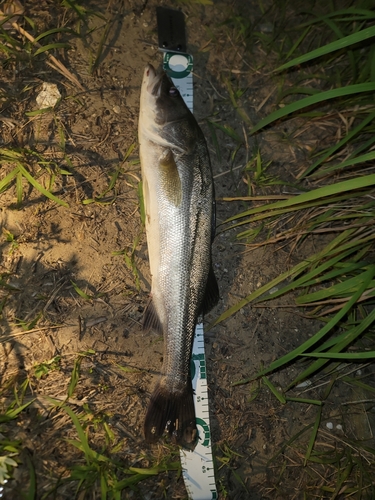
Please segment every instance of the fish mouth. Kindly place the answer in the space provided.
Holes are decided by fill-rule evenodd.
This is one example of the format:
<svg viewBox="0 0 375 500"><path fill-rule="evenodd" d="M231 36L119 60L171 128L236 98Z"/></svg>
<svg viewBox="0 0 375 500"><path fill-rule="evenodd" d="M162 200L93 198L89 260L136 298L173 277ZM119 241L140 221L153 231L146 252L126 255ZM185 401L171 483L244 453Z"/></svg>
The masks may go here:
<svg viewBox="0 0 375 500"><path fill-rule="evenodd" d="M165 72L157 72L154 67L150 64L148 64L145 69L144 74L144 83L146 83L146 87L148 92L152 95L156 97L160 97L163 77Z"/></svg>

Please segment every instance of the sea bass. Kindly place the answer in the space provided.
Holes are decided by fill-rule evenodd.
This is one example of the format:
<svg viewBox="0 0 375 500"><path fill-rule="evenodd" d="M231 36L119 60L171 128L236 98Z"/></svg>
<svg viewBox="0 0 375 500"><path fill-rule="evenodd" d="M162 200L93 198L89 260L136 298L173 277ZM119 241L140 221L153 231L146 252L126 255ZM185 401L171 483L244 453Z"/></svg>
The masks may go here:
<svg viewBox="0 0 375 500"><path fill-rule="evenodd" d="M153 330L164 335L164 352L161 376L151 397L144 424L145 440L154 444L166 430L175 443L189 449L194 449L198 438L197 433L190 370L190 363L193 339L198 316L215 305L219 297L218 287L211 265L211 245L215 227L213 181L208 150L202 131L176 88L164 72L157 73L151 64L144 71L140 100L139 137L147 241L152 282L150 300L145 311L143 325L145 331Z"/></svg>

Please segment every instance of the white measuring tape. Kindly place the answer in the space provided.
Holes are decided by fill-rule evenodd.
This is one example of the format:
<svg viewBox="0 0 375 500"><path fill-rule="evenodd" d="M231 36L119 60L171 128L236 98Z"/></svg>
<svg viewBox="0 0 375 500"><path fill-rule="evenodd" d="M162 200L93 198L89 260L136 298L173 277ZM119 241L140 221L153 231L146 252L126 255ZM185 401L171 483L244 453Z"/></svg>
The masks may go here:
<svg viewBox="0 0 375 500"><path fill-rule="evenodd" d="M180 455L183 477L190 500L212 500L218 498L215 480L211 443L211 439L206 371L206 365L204 345L204 332L202 323L198 323L196 327L192 351L191 370L192 383L194 394L195 413L199 439L194 451L180 449ZM193 113L193 78L192 74L193 64L193 59L191 55L166 52L163 58L163 68L176 86L188 107Z"/></svg>
<svg viewBox="0 0 375 500"><path fill-rule="evenodd" d="M211 439L209 415L209 407L206 372L206 364L204 346L204 337L203 324L199 323L196 327L193 346L191 368L192 366L192 382L194 393L194 399L196 418L196 423L199 439L194 451L180 449L180 456L184 481L190 499L195 500L209 500L218 498L216 487L213 461L211 445Z"/></svg>

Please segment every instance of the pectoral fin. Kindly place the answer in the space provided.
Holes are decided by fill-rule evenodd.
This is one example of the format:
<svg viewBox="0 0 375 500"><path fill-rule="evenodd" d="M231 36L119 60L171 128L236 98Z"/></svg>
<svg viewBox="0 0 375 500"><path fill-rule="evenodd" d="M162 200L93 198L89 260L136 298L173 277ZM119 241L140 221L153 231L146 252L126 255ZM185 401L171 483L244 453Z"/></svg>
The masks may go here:
<svg viewBox="0 0 375 500"><path fill-rule="evenodd" d="M181 182L177 166L172 151L167 148L161 156L159 160L160 171L163 189L166 196L168 200L176 206L176 207L180 205L182 199L182 195Z"/></svg>

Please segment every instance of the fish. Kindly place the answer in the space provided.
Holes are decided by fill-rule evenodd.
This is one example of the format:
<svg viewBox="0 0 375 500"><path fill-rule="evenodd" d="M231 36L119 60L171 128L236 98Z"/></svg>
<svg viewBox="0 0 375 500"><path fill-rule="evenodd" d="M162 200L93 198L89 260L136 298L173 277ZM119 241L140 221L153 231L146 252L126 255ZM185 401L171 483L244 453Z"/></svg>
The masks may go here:
<svg viewBox="0 0 375 500"><path fill-rule="evenodd" d="M193 451L199 438L196 425L193 391L190 374L190 364L195 328L199 317L209 311L219 301L219 291L212 264L211 247L215 230L215 205L213 177L208 149L202 130L177 89L165 72L157 70L149 63L144 70L141 90L138 135L145 217L146 235L151 278L151 289L150 298L144 312L143 323L144 332L153 331L164 336L163 362L160 377L151 396L144 423L144 435L147 443L156 443L166 431L173 443Z"/></svg>

